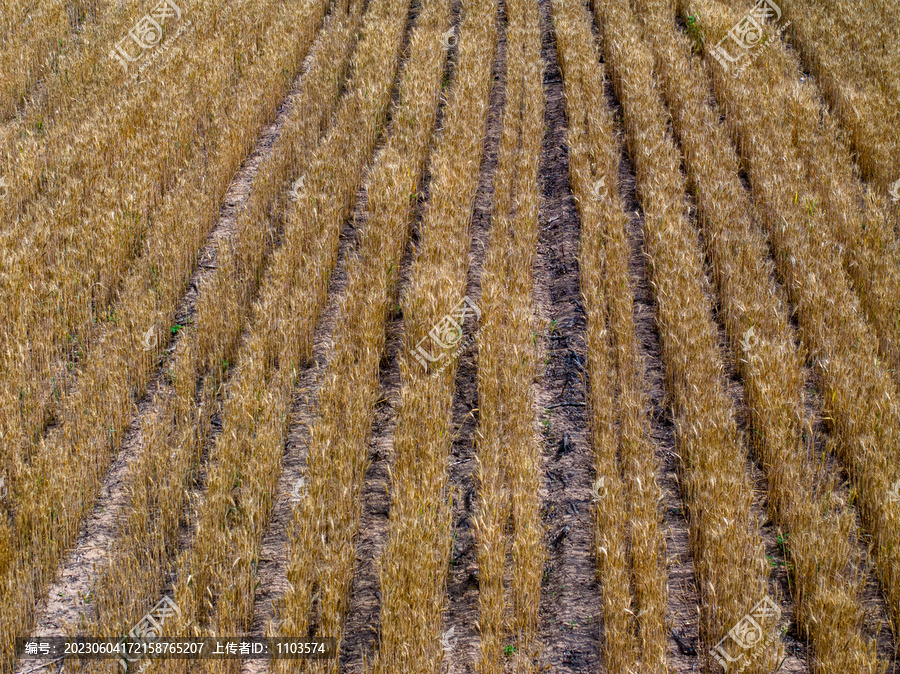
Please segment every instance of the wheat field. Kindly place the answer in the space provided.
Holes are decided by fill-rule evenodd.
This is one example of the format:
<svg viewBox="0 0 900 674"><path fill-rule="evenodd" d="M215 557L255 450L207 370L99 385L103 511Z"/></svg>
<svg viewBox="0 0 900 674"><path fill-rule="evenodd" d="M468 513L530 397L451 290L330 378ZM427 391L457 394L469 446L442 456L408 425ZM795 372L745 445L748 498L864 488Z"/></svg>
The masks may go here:
<svg viewBox="0 0 900 674"><path fill-rule="evenodd" d="M292 674L733 673L900 674L900 0L221 0L3 0L0 34L0 673Z"/></svg>

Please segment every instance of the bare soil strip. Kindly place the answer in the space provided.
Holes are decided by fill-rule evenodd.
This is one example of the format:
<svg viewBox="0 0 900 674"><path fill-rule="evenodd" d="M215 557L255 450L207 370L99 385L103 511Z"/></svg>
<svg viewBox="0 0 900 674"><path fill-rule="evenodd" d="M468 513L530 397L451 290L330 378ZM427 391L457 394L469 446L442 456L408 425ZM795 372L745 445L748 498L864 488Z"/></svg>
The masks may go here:
<svg viewBox="0 0 900 674"><path fill-rule="evenodd" d="M600 668L601 606L594 553L592 504L590 490L594 480L594 457L589 438L585 391L587 358L585 338L586 321L582 304L578 261L580 222L569 183L568 153L565 142L567 123L562 79L558 62L556 40L550 19L550 2L541 0L542 53L546 66L544 77L546 131L541 166L543 200L540 217L541 226L535 275L535 310L544 329L539 333L541 376L534 386L536 415L541 420L545 478L542 493L542 513L548 537L548 558L542 590L541 613L541 637L544 643L544 659L554 672L595 672Z"/></svg>

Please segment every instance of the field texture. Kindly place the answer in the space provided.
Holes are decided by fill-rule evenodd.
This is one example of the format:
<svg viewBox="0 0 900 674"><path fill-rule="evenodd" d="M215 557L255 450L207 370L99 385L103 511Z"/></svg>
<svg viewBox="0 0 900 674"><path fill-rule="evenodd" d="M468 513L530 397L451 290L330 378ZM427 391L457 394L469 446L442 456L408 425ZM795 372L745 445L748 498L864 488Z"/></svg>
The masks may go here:
<svg viewBox="0 0 900 674"><path fill-rule="evenodd" d="M0 53L0 673L169 674L624 674L727 673L900 674L900 0L186 0L1 0ZM320 657L253 657L242 642L321 645ZM124 650L204 641L204 657L157 657ZM82 637L107 656L40 651ZM236 645L229 657L210 657L227 640Z"/></svg>

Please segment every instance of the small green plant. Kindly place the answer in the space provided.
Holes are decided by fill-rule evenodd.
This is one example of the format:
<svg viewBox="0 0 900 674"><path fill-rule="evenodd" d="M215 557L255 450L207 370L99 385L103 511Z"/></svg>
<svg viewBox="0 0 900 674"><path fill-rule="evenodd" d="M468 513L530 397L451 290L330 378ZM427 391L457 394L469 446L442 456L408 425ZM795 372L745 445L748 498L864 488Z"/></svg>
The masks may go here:
<svg viewBox="0 0 900 674"><path fill-rule="evenodd" d="M704 38L701 24L697 15L688 15L686 22L688 36L691 38L692 48L695 53L701 54L703 50Z"/></svg>

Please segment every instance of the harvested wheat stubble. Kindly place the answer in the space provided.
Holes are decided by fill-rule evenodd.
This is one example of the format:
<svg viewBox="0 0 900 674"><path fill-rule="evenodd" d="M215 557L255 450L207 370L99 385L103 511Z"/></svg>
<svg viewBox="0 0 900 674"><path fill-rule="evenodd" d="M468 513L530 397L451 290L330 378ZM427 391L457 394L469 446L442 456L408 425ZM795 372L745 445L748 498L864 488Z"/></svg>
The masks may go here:
<svg viewBox="0 0 900 674"><path fill-rule="evenodd" d="M667 131L667 115L654 83L652 59L641 43L639 31L629 9L609 0L602 0L594 5L597 21L604 32L604 44L614 86L622 105L629 148L637 173L637 193L644 210L646 234L645 244L657 306L657 318L678 440L684 462L683 485L691 517L692 546L701 592L701 636L712 646L767 594L767 567L756 517L751 507L752 492L746 468L746 454L736 427L733 406L725 391L718 339L709 301L704 294L705 279L698 239L683 210L684 186L677 149ZM748 654L748 671L759 671L776 666L782 646L765 650L762 639Z"/></svg>
<svg viewBox="0 0 900 674"><path fill-rule="evenodd" d="M400 671L434 672L441 663L441 616L446 599L446 583L452 525L445 491L452 416L452 403L456 366L455 357L450 353L434 372L427 371L411 356L419 341L459 303L464 291L468 263L469 225L479 172L471 168L481 157L496 36L495 21L497 6L492 0L478 0L462 4L463 19L458 45L454 87L443 119L443 132L431 163L430 199L408 291L402 302L407 331L406 344L401 362L402 390L395 437L395 464L392 473L392 503L389 538L381 560L380 582L382 595L380 646L375 656L373 671L385 674Z"/></svg>
<svg viewBox="0 0 900 674"><path fill-rule="evenodd" d="M760 217L770 239L778 272L795 307L802 344L820 375L829 428L837 439L837 450L857 497L864 530L871 536L871 549L895 624L900 620L900 503L891 498L891 486L900 479L900 412L897 391L879 354L878 341L866 321L862 305L831 241L821 235L823 216L805 207L815 188L804 173L802 161L792 149L792 129L774 120L783 120L814 106L796 83L772 77L771 72L781 72L782 53L767 50L737 81L712 65L709 70L716 99L729 111L725 121L747 167ZM713 34L724 33L740 16L708 0L690 0L679 9L683 18L696 13ZM762 96L772 105L757 105Z"/></svg>
<svg viewBox="0 0 900 674"><path fill-rule="evenodd" d="M581 3L564 0L555 5L557 33L568 105L570 164L570 178L582 218L582 248L579 256L588 327L592 436L597 466L597 481L594 486L597 515L597 554L603 583L607 667L612 671L666 671L666 573L660 562L664 554L658 507L660 491L656 481L657 467L649 437L649 424L642 389L644 367L637 350L633 311L634 296L628 281L628 250L624 227L627 220L617 189L619 158L611 114L603 99L603 75L585 11Z"/></svg>
<svg viewBox="0 0 900 674"><path fill-rule="evenodd" d="M153 92L169 86L169 94L130 101L138 108L123 118L104 114L103 124L79 140L60 136L59 162L49 173L60 172L71 183L64 194L45 193L4 235L11 251L8 273L3 275L4 294L18 294L24 283L35 290L4 306L4 319L12 325L0 335L4 356L0 371L0 423L10 443L2 451L29 457L52 415L61 416L70 392L53 380L53 374L76 368L109 327L129 318L121 306L136 259L153 251L157 241L171 242L163 222L169 215L166 209L172 199L189 199L179 192L186 182L215 184L223 167L229 178L234 169L221 157L244 153L252 136L233 127L234 117L252 109L273 111L272 87L259 105L245 95L260 91L261 81L247 78L255 66L244 67L242 74L225 47L230 32L247 32L239 21L216 34L208 23L214 17L200 16L195 34L205 30L211 37L197 43L198 53L181 52L154 78ZM197 250L172 255L152 268L154 276L163 275ZM291 23L269 32L253 51L275 42L294 30ZM250 0L244 4L245 11L265 11L272 3ZM205 76L204 66L225 58L224 66ZM270 72L266 79L285 88L290 81ZM78 360L67 362L67 352L77 345ZM106 153L92 146L100 139L109 143ZM226 84L245 84L251 88L241 93ZM183 228L199 226L192 218L184 218ZM231 45L235 52L247 51L244 42ZM138 186L133 192L127 176L133 173ZM147 156L155 157L155 165L147 168ZM200 226L210 223L199 213ZM194 104L178 106L187 99ZM155 152L161 146L169 152Z"/></svg>
<svg viewBox="0 0 900 674"><path fill-rule="evenodd" d="M424 167L436 119L447 50L441 39L449 27L449 1L426 4L417 18L399 88L400 104L394 115L390 135L367 180L367 217L357 250L348 263L348 283L336 330L336 338L326 381L319 397L316 422L311 430L303 499L296 509L292 528L287 575L290 587L285 596L279 630L281 634L305 634L314 626L320 635L337 638L339 648L349 607L361 507L360 496L368 460L368 449L379 386L379 365L384 347L386 322L394 302L399 267L407 241L415 193ZM336 659L329 668L339 666Z"/></svg>
<svg viewBox="0 0 900 674"><path fill-rule="evenodd" d="M275 207L276 196L296 167L306 163L300 148L313 147L335 106L361 16L361 2L349 9L335 8L314 48L313 63L304 75L271 153L261 164L245 208L236 214L233 234L218 243L218 260L233 259L232 264L220 264L200 285L194 324L186 327L173 356L170 371L177 373L164 394L156 396L159 410L142 421L144 449L131 483L136 494L160 504L158 517L134 503L128 511L114 558L93 590L100 619L92 630L99 635L125 631L139 616L148 596L156 596L162 589L164 567L176 546L187 487L195 475L213 414L218 407L217 392L223 376L221 361L232 362L250 304L256 295L256 282L271 251L266 240L284 235L269 222L268 210ZM164 464L152 459L156 456L168 456L173 446L175 455ZM144 561L135 569L135 559Z"/></svg>
<svg viewBox="0 0 900 674"><path fill-rule="evenodd" d="M2 610L4 657L12 643L6 638L11 627L30 623L34 594L49 581L64 546L76 534L78 524L91 503L107 463L129 420L131 395L140 396L148 380L155 354L140 347L146 325L170 326L174 309L183 292L193 266L193 257L216 218L219 200L249 146L248 128L260 128L282 94L280 73L269 65L268 58L299 65L303 45L311 43L318 9L312 8L306 14L285 11L281 30L269 32L269 55L247 71L265 96L232 111L232 117L222 131L225 139L198 185L185 176L180 188L170 192L154 234L162 240L153 239L126 282L118 308L120 322L110 327L88 360L76 391L67 402L61 424L43 439L30 464L18 466L21 488L15 491L17 506L14 530L3 529L17 545L0 564L5 587ZM34 569L33 580L13 573L16 567ZM162 242L174 240L182 247L175 253ZM183 211L197 212L197 219L175 217ZM305 30L309 38L297 40Z"/></svg>
<svg viewBox="0 0 900 674"><path fill-rule="evenodd" d="M699 217L731 348L736 355L736 368L745 381L757 456L768 478L769 513L785 533L800 627L813 643L815 657L811 664L815 671L877 672L878 664L871 647L861 639L862 608L859 599L859 561L851 557L852 542L858 535L850 512L831 512L831 483L818 478L813 457L807 456L802 418L797 412L804 407L802 363L774 277L774 266L768 259L768 247L738 173L738 160L714 109L706 104L706 82L701 62L690 56L690 43L685 37L679 42L671 28L673 16L666 3L658 0L636 0L645 30L655 55L662 89L673 113L673 128L684 150L688 177L698 200Z"/></svg>
<svg viewBox="0 0 900 674"><path fill-rule="evenodd" d="M197 529L190 547L179 555L174 595L183 612L172 628L212 634L243 633L253 616L255 562L271 509L274 487L277 482L291 392L298 365L309 357L316 322L322 309L336 259L341 228L353 207L353 200L385 119L399 61L400 46L406 24L404 4L398 0L370 3L360 43L353 60L353 74L347 95L342 99L331 129L310 163L298 201L288 212L284 243L275 254L259 299L255 305L237 371L229 383L223 414L224 428L210 454L208 491L196 514ZM208 671L236 670L240 662L207 662ZM187 664L179 662L175 671L183 671Z"/></svg>
<svg viewBox="0 0 900 674"><path fill-rule="evenodd" d="M541 454L534 428L535 423L530 384L537 374L532 305L532 272L537 241L539 194L537 178L543 129L543 102L539 12L536 4L522 0L507 0L505 5L508 18L506 92L497 170L494 175L494 198L490 238L481 281L482 324L478 336L478 392L479 402L477 490L478 508L474 521L478 543L480 656L476 670L486 673L504 672L504 645L513 637L516 671L537 671L542 649L536 638L544 549L544 534L540 516Z"/></svg>

